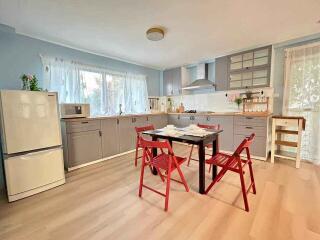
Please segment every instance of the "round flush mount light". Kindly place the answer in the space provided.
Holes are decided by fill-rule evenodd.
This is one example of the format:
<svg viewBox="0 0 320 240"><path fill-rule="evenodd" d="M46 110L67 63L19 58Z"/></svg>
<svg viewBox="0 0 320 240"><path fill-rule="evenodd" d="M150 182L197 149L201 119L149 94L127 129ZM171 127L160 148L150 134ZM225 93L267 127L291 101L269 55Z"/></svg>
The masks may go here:
<svg viewBox="0 0 320 240"><path fill-rule="evenodd" d="M147 30L146 35L147 38L152 41L158 41L163 39L164 37L164 31L162 29L158 28L151 28Z"/></svg>

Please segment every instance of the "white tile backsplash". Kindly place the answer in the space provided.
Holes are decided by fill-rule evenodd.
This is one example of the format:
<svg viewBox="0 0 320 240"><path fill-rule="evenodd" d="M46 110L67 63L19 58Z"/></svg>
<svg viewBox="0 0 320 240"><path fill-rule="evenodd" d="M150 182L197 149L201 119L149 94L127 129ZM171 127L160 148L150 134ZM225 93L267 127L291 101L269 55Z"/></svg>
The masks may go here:
<svg viewBox="0 0 320 240"><path fill-rule="evenodd" d="M242 111L242 105L238 111L238 105L233 102L229 102L226 96L226 92L228 94L242 93L246 90L237 91L227 91L210 93L196 94L174 96L170 97L173 101L174 107L176 108L180 105L181 101L185 106L185 110L189 110L194 109L198 111L204 111L225 112L235 112ZM266 97L270 97L271 101L270 104L272 112L272 106L273 88L264 88L262 89L250 89L254 92L263 90Z"/></svg>

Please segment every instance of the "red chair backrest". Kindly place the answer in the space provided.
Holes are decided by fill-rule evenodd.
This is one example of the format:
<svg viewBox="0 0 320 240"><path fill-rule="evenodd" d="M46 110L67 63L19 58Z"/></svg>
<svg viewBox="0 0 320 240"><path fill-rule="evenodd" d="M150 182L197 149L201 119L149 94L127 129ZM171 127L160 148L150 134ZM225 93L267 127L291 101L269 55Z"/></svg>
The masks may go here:
<svg viewBox="0 0 320 240"><path fill-rule="evenodd" d="M220 130L220 125L219 124L215 125L209 125L201 124L197 124L198 127L206 129L219 130Z"/></svg>
<svg viewBox="0 0 320 240"><path fill-rule="evenodd" d="M141 146L143 149L151 151L151 150L155 148L158 148L162 151L160 152L165 152L162 150L167 150L169 154L174 155L172 148L168 140L162 141L151 141L141 138L140 141Z"/></svg>
<svg viewBox="0 0 320 240"><path fill-rule="evenodd" d="M240 156L240 155L244 149L249 149L250 146L253 141L254 137L255 137L255 133L252 133L250 136L245 138L240 144L237 148L233 155L234 156Z"/></svg>
<svg viewBox="0 0 320 240"><path fill-rule="evenodd" d="M148 126L136 127L135 126L135 130L138 137L139 137L141 132L152 130L156 130L155 129L153 125L146 125Z"/></svg>
<svg viewBox="0 0 320 240"><path fill-rule="evenodd" d="M253 132L251 135L243 140L237 148L233 154L227 161L225 165L227 167L231 165L236 161L238 162L240 169L241 167L241 160L240 155L245 148L246 150L248 160L250 160L249 147L251 144L255 136L255 135ZM226 168L225 171L227 171Z"/></svg>

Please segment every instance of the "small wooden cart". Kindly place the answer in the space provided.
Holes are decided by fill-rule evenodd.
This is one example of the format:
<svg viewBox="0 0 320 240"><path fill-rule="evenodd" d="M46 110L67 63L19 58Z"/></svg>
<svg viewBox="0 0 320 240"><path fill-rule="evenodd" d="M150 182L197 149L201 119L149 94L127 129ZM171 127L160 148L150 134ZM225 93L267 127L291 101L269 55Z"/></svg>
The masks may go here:
<svg viewBox="0 0 320 240"><path fill-rule="evenodd" d="M287 116L272 116L272 135L271 158L271 163L274 163L274 158L276 157L295 160L296 162L296 168L300 168L300 156L301 142L302 132L305 128L305 120L303 117ZM296 141L288 141L282 140L281 136L285 134L288 135L297 135ZM291 147L296 148L295 152L281 150L281 146Z"/></svg>

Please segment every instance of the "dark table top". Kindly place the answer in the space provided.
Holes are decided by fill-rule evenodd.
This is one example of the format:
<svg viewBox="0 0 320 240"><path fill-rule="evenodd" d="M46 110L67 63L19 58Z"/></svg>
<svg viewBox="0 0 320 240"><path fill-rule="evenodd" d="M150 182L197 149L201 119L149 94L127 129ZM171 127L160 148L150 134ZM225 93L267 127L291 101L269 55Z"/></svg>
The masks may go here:
<svg viewBox="0 0 320 240"><path fill-rule="evenodd" d="M172 136L164 135L162 131L155 129L157 130L152 130L143 132L143 134L150 135L150 136L159 138L163 139L167 139L171 141L174 141L187 143L194 144L198 144L202 142L205 144L211 142L216 139L216 136L220 133L224 131L222 130L215 130L207 129L205 130L212 133L202 137L186 135L178 136Z"/></svg>

